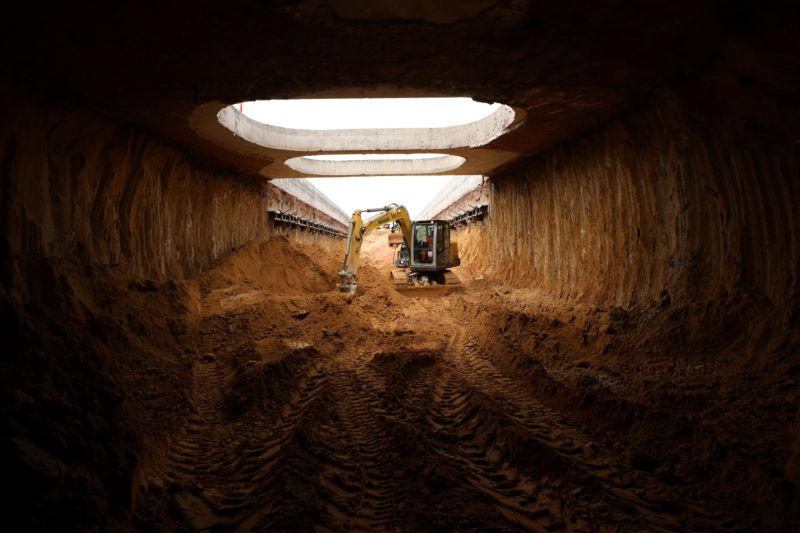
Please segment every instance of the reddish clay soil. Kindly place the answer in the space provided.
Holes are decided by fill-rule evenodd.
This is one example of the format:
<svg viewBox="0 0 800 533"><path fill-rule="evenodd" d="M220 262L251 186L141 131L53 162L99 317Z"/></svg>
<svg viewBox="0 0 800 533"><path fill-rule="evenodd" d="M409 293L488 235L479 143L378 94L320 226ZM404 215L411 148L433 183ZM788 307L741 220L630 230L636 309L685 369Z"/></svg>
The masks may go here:
<svg viewBox="0 0 800 533"><path fill-rule="evenodd" d="M84 328L84 364L59 358L60 376L38 377L40 394L5 384L12 393L8 423L27 436L12 442L18 467L36 473L31 490L46 489L63 508L77 504L65 495L77 484L97 485L72 511L72 524L165 531L342 531L652 531L781 529L797 517L796 491L785 480L799 391L791 386L800 368L787 355L797 338L765 355L736 340L735 324L707 336L708 344L686 344L695 309L606 310L549 308L527 291L508 289L488 281L466 279L463 290L445 296L395 292L388 279L388 257L363 261L356 295L337 293L338 249L292 243L282 237L234 251L211 270L186 283L133 282L109 271L82 273L63 268L53 276L55 285L71 288L72 309L52 305L46 316L81 307L80 315L62 318L65 327ZM46 412L37 423L14 418L33 404L72 412L58 428ZM750 304L731 300L717 305L721 321ZM54 525L43 516L14 520L36 526ZM85 411L104 413L86 423ZM91 395L74 392L91 386Z"/></svg>

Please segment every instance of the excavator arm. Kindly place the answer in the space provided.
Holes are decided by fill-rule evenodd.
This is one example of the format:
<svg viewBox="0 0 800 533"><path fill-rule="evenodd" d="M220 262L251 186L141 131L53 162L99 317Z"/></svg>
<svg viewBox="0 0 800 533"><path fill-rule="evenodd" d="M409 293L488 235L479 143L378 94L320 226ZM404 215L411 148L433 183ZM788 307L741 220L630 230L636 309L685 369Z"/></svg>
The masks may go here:
<svg viewBox="0 0 800 533"><path fill-rule="evenodd" d="M339 274L341 278L341 282L339 286L342 291L353 292L357 288L356 278L360 257L360 252L364 235L368 232L393 222L399 223L406 247L410 246L412 235L412 222L405 207L394 203L384 207L354 211L351 220L347 240L345 246L345 251L343 267ZM360 214L368 212L381 212L365 222Z"/></svg>

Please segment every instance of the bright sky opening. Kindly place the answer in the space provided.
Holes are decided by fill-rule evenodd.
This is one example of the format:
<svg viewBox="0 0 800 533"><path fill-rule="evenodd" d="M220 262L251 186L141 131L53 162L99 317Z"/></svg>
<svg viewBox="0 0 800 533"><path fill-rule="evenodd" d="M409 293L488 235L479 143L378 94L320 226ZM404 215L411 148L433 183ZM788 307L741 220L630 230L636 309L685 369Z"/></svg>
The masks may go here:
<svg viewBox="0 0 800 533"><path fill-rule="evenodd" d="M241 103L242 112L248 117L263 123L288 128L320 130L329 129L401 128L434 128L466 124L485 118L500 107L499 103L490 104L477 102L470 98L462 97L448 98L398 98L261 100Z"/></svg>
<svg viewBox="0 0 800 533"><path fill-rule="evenodd" d="M486 104L464 97L452 98L314 99L244 101L240 107L246 116L263 123L286 128L319 130L332 129L400 128L435 128L466 124L483 119L498 109L501 104ZM336 178L308 178L311 182L349 215L356 209L378 207L394 203L405 205L414 219L453 176L446 175L371 176ZM375 153L369 154L321 154L306 156L313 159L333 161L395 159L427 159L445 156L447 154L425 153L415 154Z"/></svg>
<svg viewBox="0 0 800 533"><path fill-rule="evenodd" d="M420 213L447 182L454 178L450 175L425 176L377 176L330 178L308 178L314 185L349 215L356 209L360 209L380 207L393 203L404 205L408 210L411 217L416 219Z"/></svg>

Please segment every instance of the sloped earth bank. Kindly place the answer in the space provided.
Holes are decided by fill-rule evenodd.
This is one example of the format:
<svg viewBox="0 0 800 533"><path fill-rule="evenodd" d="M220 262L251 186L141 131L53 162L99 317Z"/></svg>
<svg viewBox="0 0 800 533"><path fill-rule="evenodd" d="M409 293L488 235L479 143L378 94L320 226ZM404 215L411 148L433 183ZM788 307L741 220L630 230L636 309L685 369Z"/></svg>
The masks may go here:
<svg viewBox="0 0 800 533"><path fill-rule="evenodd" d="M278 238L234 251L213 269L186 283L130 282L111 272L78 273L64 267L54 283L66 284L82 308L69 310L88 330L83 350L102 362L99 367L54 359L63 377L38 386L68 413L63 428L52 428L45 413L26 439L12 441L18 462L54 500L68 509L58 523L121 528L130 520L137 530L370 531L676 531L784 529L798 518L792 448L798 402L796 337L774 343L768 353L738 340L736 322L746 310L754 320L765 310L749 302L726 302L690 309L672 309L663 302L651 310L575 310L544 306L533 294L468 279L462 292L438 297L393 292L385 265L366 260L359 274L359 291L352 297L335 291L339 249L300 245ZM701 335L693 317L714 314L729 328ZM17 392L12 404L38 402L37 392ZM71 403L81 387L94 391L84 402ZM52 526L41 516L25 523Z"/></svg>

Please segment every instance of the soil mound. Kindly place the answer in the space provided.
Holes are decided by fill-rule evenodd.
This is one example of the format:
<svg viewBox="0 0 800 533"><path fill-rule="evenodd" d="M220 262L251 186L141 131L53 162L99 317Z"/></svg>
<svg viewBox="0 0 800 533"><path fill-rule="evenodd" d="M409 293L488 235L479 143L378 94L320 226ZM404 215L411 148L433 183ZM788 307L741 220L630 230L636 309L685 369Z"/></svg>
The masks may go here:
<svg viewBox="0 0 800 533"><path fill-rule="evenodd" d="M253 242L228 254L211 270L202 274L199 279L202 287L206 290L216 290L238 285L256 287L270 293L285 295L297 295L330 291L337 283L336 270L331 267L331 250L326 250L322 245L312 245L301 247L289 241L285 236L272 237L267 242Z"/></svg>

